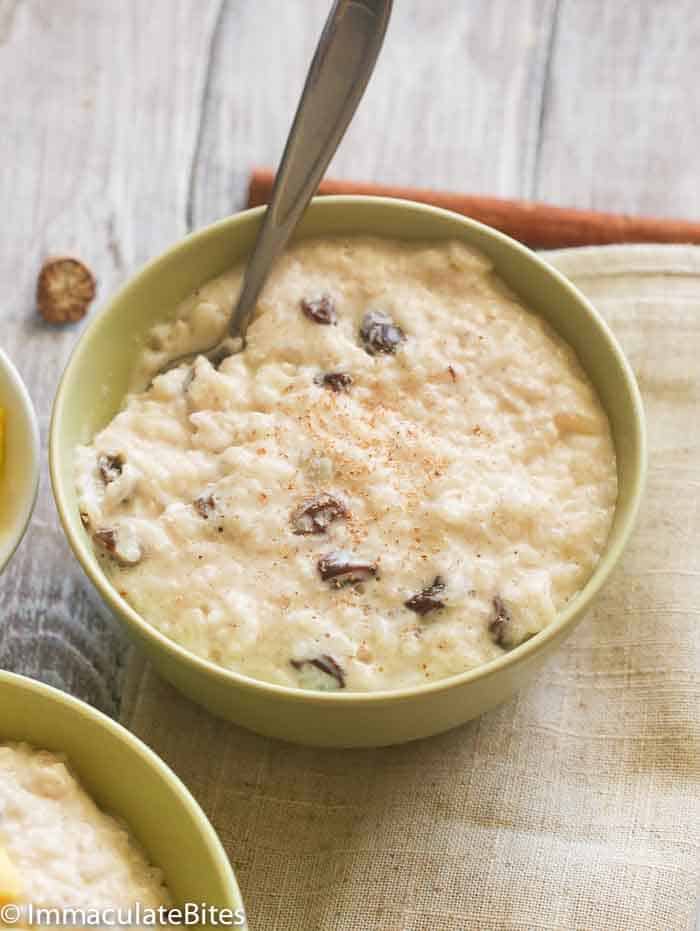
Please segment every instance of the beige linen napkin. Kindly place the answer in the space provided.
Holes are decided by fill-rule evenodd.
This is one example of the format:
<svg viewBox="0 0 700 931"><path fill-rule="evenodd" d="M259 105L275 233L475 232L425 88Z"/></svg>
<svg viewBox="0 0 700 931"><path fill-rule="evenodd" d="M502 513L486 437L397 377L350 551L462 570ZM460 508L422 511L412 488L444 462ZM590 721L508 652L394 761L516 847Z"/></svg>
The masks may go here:
<svg viewBox="0 0 700 931"><path fill-rule="evenodd" d="M413 744L380 750L332 751L301 748L260 737L214 719L178 695L137 660L130 671L123 720L171 764L200 800L221 836L237 872L252 931L478 931L553 929L592 931L685 931L692 925L699 874L700 810L700 471L700 248L639 246L565 250L548 256L590 296L619 337L638 375L648 414L651 454L648 493L639 526L620 568L592 612L544 669L539 680L510 703L451 733Z"/></svg>

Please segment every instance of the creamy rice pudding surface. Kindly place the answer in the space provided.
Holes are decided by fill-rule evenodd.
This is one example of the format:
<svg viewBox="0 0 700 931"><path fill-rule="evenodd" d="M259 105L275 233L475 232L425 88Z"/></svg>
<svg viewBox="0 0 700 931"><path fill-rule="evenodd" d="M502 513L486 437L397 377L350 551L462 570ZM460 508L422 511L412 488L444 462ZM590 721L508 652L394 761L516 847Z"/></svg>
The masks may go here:
<svg viewBox="0 0 700 931"><path fill-rule="evenodd" d="M457 242L414 244L364 237L305 241L290 249L274 269L249 330L246 350L214 368L205 358L156 378L148 391L138 390L169 357L216 343L240 285L240 268L210 282L182 303L174 320L154 328L125 406L107 427L75 454L80 513L107 572L122 596L157 629L193 652L233 671L288 686L369 690L418 685L466 670L499 656L547 626L589 578L609 535L617 493L615 456L607 417L571 349L496 278L487 258Z"/></svg>
<svg viewBox="0 0 700 931"><path fill-rule="evenodd" d="M49 752L36 750L25 744L0 744L0 900L39 907L87 909L124 908L138 903L146 907L170 906L171 902L160 871L148 864L144 854L123 826L113 818L100 811L73 776L61 758Z"/></svg>

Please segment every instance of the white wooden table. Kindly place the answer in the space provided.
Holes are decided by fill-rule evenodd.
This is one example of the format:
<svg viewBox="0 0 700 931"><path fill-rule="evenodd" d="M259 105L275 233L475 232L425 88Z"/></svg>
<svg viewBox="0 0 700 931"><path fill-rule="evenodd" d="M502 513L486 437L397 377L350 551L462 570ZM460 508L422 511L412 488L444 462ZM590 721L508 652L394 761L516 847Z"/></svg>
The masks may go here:
<svg viewBox="0 0 700 931"><path fill-rule="evenodd" d="M188 231L241 208L250 167L277 162L328 0L0 0L0 87L2 242L0 246L0 343L17 362L37 406L45 449L50 408L56 382L81 328L54 329L38 320L33 300L36 273L45 254L74 250L98 275L101 301L141 264ZM700 4L692 0L398 0L383 56L357 117L330 171L331 175L536 199L608 210L700 217L700 97L696 94ZM69 553L58 527L45 468L35 520L9 571L0 579L0 665L59 685L111 713L117 712L126 647Z"/></svg>

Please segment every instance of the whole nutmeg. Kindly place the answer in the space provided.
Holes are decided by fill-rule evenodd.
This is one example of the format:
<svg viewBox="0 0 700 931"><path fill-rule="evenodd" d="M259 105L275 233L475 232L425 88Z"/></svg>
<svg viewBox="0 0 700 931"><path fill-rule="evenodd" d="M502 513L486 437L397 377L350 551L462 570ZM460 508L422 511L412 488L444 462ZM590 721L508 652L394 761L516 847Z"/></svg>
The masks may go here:
<svg viewBox="0 0 700 931"><path fill-rule="evenodd" d="M78 259L66 256L58 256L45 259L37 281L37 305L40 312L47 321L53 323L63 323L76 322L84 317L90 304L95 297L96 283L92 272Z"/></svg>

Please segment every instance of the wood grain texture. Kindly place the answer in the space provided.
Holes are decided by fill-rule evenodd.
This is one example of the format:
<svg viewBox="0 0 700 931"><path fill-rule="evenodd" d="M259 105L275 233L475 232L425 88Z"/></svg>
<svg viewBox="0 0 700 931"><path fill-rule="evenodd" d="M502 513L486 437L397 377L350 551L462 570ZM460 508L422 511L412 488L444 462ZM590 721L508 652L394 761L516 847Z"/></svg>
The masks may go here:
<svg viewBox="0 0 700 931"><path fill-rule="evenodd" d="M696 219L700 216L700 193L697 152L700 139L700 98L694 91L700 33L700 4L695 0L615 0L560 0L543 104L540 144L531 193L533 198L595 209Z"/></svg>

